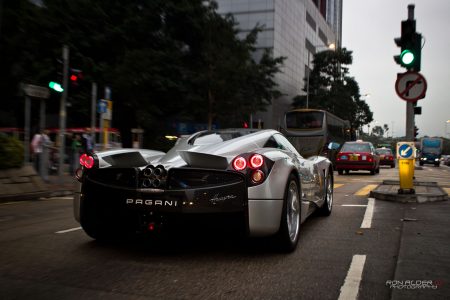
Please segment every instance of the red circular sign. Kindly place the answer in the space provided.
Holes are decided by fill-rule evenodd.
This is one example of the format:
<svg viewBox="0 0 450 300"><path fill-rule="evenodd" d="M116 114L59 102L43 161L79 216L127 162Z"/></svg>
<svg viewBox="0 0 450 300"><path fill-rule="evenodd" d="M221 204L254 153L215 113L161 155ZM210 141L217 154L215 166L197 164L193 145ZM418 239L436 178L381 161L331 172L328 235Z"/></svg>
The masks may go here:
<svg viewBox="0 0 450 300"><path fill-rule="evenodd" d="M424 98L427 88L427 83L423 75L417 72L405 72L407 73L398 74L397 79L395 85L395 89L398 96L402 99L406 101L412 102L416 102L416 101Z"/></svg>

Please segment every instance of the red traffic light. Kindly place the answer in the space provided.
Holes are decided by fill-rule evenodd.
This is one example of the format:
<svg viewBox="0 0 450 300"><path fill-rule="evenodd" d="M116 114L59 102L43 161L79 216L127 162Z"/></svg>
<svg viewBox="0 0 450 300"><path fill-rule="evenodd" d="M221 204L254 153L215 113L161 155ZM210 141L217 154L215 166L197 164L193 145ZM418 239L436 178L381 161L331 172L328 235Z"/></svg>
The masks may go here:
<svg viewBox="0 0 450 300"><path fill-rule="evenodd" d="M69 73L69 79L72 87L78 87L78 86L83 79L83 75L82 70L78 69L70 68Z"/></svg>

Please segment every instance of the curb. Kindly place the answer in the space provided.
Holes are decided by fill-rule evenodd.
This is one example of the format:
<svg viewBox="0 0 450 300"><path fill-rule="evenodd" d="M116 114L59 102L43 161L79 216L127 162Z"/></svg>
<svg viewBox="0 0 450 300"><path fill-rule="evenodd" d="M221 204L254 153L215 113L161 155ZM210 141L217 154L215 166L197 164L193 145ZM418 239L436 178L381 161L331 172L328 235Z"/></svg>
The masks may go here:
<svg viewBox="0 0 450 300"><path fill-rule="evenodd" d="M398 194L397 190L399 189L399 181L393 180L386 180L375 189L370 192L370 197L374 198L378 200L393 201L403 203L420 203L442 201L447 201L449 197L445 191L435 182L422 182L414 181L414 186L421 187L421 191L425 190L424 192L420 192L413 194Z"/></svg>

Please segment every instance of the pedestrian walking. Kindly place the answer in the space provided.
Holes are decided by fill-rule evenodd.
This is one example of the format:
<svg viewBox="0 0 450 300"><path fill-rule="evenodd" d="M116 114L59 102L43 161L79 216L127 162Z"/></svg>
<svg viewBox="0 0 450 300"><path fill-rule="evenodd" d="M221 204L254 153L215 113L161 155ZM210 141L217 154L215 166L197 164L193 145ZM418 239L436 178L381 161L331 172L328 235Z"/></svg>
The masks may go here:
<svg viewBox="0 0 450 300"><path fill-rule="evenodd" d="M40 159L43 149L41 141L41 134L38 132L36 132L33 137L31 142L31 146L32 156L33 165L37 173L38 172L39 174L40 166Z"/></svg>
<svg viewBox="0 0 450 300"><path fill-rule="evenodd" d="M86 132L82 135L82 149L84 153L92 153L93 151L93 143L92 138L90 134L90 128L86 128Z"/></svg>
<svg viewBox="0 0 450 300"><path fill-rule="evenodd" d="M48 171L50 166L48 149L51 145L51 141L48 135L48 130L44 130L40 133L36 133L33 137L31 144L33 154L34 166L35 169L45 181L48 181Z"/></svg>
<svg viewBox="0 0 450 300"><path fill-rule="evenodd" d="M79 161L80 155L83 149L82 148L82 144L80 135L76 134L75 134L72 140L71 149L71 157L70 174L73 174L79 165Z"/></svg>

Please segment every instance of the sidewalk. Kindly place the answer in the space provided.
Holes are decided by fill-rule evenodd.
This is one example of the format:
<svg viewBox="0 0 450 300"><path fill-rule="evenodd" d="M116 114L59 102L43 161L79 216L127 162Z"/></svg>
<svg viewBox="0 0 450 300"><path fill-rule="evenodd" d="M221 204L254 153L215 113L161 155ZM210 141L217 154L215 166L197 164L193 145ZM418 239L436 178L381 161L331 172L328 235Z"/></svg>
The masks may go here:
<svg viewBox="0 0 450 300"><path fill-rule="evenodd" d="M431 203L407 203L403 204L405 209L399 251L395 273L391 286L392 290L391 299L397 300L424 299L449 299L450 291L450 225L450 201L429 202Z"/></svg>
<svg viewBox="0 0 450 300"><path fill-rule="evenodd" d="M52 197L70 195L74 193L76 179L67 172L60 176L53 174L48 176L48 180L46 182L39 176L31 165L26 165L20 168L0 170L0 202L18 201L25 200L37 200L42 197Z"/></svg>
<svg viewBox="0 0 450 300"><path fill-rule="evenodd" d="M62 177L60 177L57 175L50 175L47 184L49 195L48 197L56 197L70 195L74 194L76 180L73 175L69 175L69 173L64 173Z"/></svg>

